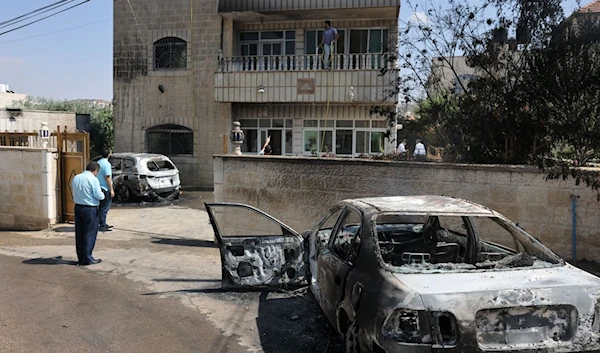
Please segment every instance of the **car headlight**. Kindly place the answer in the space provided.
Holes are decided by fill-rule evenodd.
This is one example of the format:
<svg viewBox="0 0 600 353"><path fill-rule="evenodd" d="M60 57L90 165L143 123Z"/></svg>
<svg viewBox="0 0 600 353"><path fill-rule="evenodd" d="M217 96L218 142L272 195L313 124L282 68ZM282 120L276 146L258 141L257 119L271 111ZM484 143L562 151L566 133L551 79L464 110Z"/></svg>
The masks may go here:
<svg viewBox="0 0 600 353"><path fill-rule="evenodd" d="M433 312L402 309L395 309L386 319L383 326L382 331L384 337L404 343L423 344L431 344L437 346L454 346L457 341L458 333L455 316L450 313L444 312Z"/></svg>

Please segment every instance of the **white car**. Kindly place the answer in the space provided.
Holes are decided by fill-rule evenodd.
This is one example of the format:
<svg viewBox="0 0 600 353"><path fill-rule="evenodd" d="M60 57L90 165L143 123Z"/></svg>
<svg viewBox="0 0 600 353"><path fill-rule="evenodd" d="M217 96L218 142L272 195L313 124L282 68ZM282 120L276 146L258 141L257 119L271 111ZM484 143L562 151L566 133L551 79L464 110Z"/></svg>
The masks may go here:
<svg viewBox="0 0 600 353"><path fill-rule="evenodd" d="M570 265L522 229L495 211L466 200L428 195L424 196L386 197L345 200L333 206L311 230L302 235L274 218L253 207L241 204L214 203L206 205L221 252L222 266L222 286L227 287L274 287L308 284L330 322L345 340L347 352L545 352L600 352L600 279Z"/></svg>
<svg viewBox="0 0 600 353"><path fill-rule="evenodd" d="M168 157L158 154L136 153L114 153L109 158L112 168L112 176L115 193L115 199L119 202L128 202L133 196L140 197L149 197L153 199L157 199L166 198L170 199L179 197L181 187L179 175L179 171L175 165ZM97 157L92 160L97 161L101 157Z"/></svg>

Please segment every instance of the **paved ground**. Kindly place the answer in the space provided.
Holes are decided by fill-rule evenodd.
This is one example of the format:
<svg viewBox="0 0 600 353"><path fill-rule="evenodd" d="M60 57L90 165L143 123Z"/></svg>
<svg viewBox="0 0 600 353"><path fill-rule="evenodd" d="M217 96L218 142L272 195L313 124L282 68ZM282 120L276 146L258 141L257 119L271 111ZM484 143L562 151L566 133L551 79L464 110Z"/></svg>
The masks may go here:
<svg viewBox="0 0 600 353"><path fill-rule="evenodd" d="M310 294L303 290L295 292L228 292L220 289L220 261L203 203L212 199L212 193L192 192L183 194L183 199L172 204L117 205L109 212L108 223L115 225L114 232L100 233L94 256L103 259L103 263L83 268L75 266L74 229L73 225L61 225L50 231L22 233L0 232L0 352L40 351L49 352L145 352L152 351L175 352L341 352L341 344Z"/></svg>

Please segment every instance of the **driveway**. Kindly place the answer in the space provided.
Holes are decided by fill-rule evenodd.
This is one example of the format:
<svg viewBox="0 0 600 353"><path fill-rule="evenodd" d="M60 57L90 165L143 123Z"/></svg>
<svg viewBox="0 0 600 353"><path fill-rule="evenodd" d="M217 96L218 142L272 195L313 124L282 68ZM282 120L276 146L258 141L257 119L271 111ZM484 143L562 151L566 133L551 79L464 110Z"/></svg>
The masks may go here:
<svg viewBox="0 0 600 353"><path fill-rule="evenodd" d="M157 351L160 343L165 343L159 351L172 352L341 352L341 342L332 330L312 296L303 289L293 292L228 292L220 289L221 268L218 248L213 244L213 232L201 203L212 200L212 193L186 192L180 202L160 205L115 205L108 215L108 223L114 225L114 231L99 234L94 256L103 259L103 263L83 268L71 265L76 259L74 245L74 226L68 224L60 225L49 231L18 233L0 233L0 292L13 294L0 298L0 322L9 324L0 328L0 339L29 335L25 341L23 337L11 339L15 352L55 339L68 330L83 330L96 337L92 339L76 335L72 336L84 352L141 352L143 347L128 342L126 338L135 338L153 347L142 351ZM143 329L132 329L147 321L156 337L156 342L144 339ZM83 321L75 308L90 308L89 316ZM46 335L30 335L40 321ZM18 313L29 309L28 320L20 321ZM23 305L10 307L15 298L24 298ZM57 305L64 298L74 305ZM72 297L61 296L62 292L75 293ZM95 323L85 330L87 319ZM37 321L39 314L46 319ZM39 278L51 278L45 282ZM70 351L58 349L49 351Z"/></svg>

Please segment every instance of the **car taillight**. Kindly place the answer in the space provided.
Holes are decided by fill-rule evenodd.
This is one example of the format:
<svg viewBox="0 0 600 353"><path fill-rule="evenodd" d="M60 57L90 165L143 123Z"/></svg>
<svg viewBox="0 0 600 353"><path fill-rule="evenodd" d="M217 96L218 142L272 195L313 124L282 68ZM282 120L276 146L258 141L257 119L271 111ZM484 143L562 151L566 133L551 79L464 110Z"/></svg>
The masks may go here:
<svg viewBox="0 0 600 353"><path fill-rule="evenodd" d="M396 309L385 320L382 331L384 337L393 339L399 342L414 343L429 343L424 341L425 335L421 329L421 324L419 316L419 311L400 309Z"/></svg>
<svg viewBox="0 0 600 353"><path fill-rule="evenodd" d="M443 347L446 346L454 346L457 341L458 330L455 317L451 313L443 312L432 312L413 310L399 309L395 309L385 320L382 330L383 336L403 343L424 344L430 344Z"/></svg>

